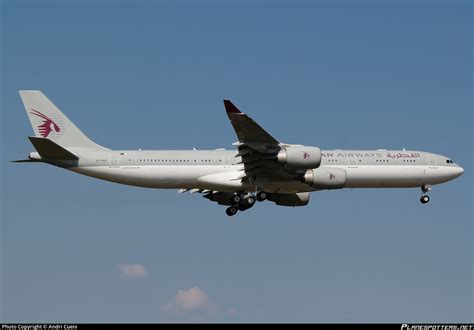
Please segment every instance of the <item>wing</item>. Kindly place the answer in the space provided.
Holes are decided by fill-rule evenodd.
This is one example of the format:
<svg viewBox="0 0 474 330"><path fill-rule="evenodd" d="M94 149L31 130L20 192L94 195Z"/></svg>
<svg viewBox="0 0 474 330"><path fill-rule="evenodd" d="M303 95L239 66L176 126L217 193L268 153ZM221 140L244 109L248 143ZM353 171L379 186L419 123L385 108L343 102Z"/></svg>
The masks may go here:
<svg viewBox="0 0 474 330"><path fill-rule="evenodd" d="M274 176L279 174L283 174L287 173L281 164L277 162L279 156L277 156L283 145L279 142L252 119L241 111L229 100L224 100L225 109L238 138L237 146L238 150L236 157L241 157L243 166L242 173L237 179L248 180L255 179L256 175Z"/></svg>
<svg viewBox="0 0 474 330"><path fill-rule="evenodd" d="M224 100L225 109L238 138L239 143L246 144L264 152L270 150L279 149L279 142L268 133L252 119L242 112L229 100Z"/></svg>

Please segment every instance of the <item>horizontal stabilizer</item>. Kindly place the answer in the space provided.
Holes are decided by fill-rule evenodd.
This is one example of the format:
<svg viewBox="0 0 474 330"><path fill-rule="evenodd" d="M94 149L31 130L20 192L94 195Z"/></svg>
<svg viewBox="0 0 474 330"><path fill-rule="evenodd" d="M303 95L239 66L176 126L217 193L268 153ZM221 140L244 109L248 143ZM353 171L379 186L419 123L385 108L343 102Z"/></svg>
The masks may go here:
<svg viewBox="0 0 474 330"><path fill-rule="evenodd" d="M14 162L17 163L32 162L40 162L39 160L31 159L24 159L22 160L14 160L10 162Z"/></svg>
<svg viewBox="0 0 474 330"><path fill-rule="evenodd" d="M60 146L54 142L46 138L36 137L28 137L31 142L41 157L46 159L59 160L77 160L78 157L64 148Z"/></svg>

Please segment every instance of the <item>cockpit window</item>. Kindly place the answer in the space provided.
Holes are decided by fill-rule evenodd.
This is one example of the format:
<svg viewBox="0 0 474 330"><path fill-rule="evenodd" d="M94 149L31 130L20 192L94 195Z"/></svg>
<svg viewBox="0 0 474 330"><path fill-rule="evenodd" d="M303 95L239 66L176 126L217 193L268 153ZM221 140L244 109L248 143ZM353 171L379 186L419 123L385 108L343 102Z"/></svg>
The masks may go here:
<svg viewBox="0 0 474 330"><path fill-rule="evenodd" d="M451 160L450 159L446 160L447 163L450 164L455 163Z"/></svg>

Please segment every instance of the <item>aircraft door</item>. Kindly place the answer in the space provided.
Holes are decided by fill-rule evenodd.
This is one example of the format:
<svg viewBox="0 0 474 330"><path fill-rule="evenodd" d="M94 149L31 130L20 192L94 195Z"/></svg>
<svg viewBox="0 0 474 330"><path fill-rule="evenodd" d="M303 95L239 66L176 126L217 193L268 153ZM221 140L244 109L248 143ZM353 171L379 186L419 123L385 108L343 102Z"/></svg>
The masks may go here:
<svg viewBox="0 0 474 330"><path fill-rule="evenodd" d="M224 166L225 168L229 168L230 166L230 160L228 156L224 156L223 159Z"/></svg>
<svg viewBox="0 0 474 330"><path fill-rule="evenodd" d="M119 167L119 159L117 154L111 153L109 155L109 167L113 167L114 168Z"/></svg>

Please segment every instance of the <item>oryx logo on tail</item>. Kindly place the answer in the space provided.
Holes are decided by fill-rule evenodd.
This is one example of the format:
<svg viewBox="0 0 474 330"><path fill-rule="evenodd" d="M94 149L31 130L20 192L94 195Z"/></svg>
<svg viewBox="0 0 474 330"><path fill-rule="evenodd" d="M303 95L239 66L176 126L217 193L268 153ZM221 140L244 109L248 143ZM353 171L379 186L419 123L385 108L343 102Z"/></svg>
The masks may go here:
<svg viewBox="0 0 474 330"><path fill-rule="evenodd" d="M38 125L38 130L41 136L45 138L54 130L56 132L60 132L60 128L52 119L38 111L34 109L31 109L30 113L39 117L43 119L43 123L40 125Z"/></svg>

